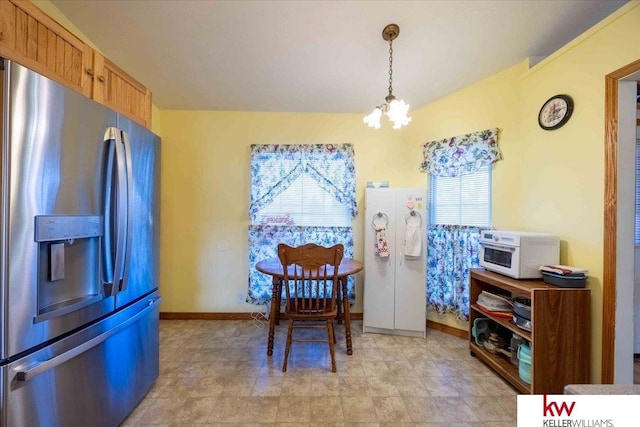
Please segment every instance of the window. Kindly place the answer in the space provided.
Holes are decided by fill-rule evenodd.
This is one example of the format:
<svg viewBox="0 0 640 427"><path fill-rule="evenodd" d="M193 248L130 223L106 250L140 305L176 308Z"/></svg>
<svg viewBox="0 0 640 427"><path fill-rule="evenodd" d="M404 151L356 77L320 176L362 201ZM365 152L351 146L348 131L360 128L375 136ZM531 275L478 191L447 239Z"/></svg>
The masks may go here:
<svg viewBox="0 0 640 427"><path fill-rule="evenodd" d="M430 207L429 214L431 224L444 224L486 227L491 226L491 164L482 167L474 172L453 177L429 175L429 186L430 192L429 203Z"/></svg>
<svg viewBox="0 0 640 427"><path fill-rule="evenodd" d="M259 261L277 256L277 245L281 242L295 247L305 243L315 243L326 247L343 243L346 257L353 257L353 231L351 225L352 218L358 213L355 198L355 172L353 147L349 144L320 145L253 145L251 155L251 201L249 211L251 222L248 233L249 245L249 287L246 302L257 304L266 304L271 300L272 288L272 279L256 270L254 266ZM347 279L347 290L350 301L355 299L353 277Z"/></svg>
<svg viewBox="0 0 640 427"><path fill-rule="evenodd" d="M339 202L330 194L319 186L317 182L306 173L302 173L299 177L294 180L289 187L279 195L268 205L258 211L253 224L271 225L310 226L351 226L351 214L349 207Z"/></svg>
<svg viewBox="0 0 640 427"><path fill-rule="evenodd" d="M495 128L428 142L423 147L424 159L420 166L421 171L429 173L429 224L427 228L427 302L438 314L453 313L460 319L469 320L469 270L479 266L479 245L481 229L491 227L491 182L492 164L502 159L502 155L498 146L498 129Z"/></svg>

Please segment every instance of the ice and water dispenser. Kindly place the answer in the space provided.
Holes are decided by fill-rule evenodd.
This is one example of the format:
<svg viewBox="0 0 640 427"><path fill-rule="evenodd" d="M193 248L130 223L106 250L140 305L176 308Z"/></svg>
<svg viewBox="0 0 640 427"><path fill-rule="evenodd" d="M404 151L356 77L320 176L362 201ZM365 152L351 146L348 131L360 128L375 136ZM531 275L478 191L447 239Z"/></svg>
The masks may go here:
<svg viewBox="0 0 640 427"><path fill-rule="evenodd" d="M41 215L35 217L35 240L38 244L38 310L35 323L65 314L86 306L103 298L102 281L100 275L100 239L103 233L103 217L99 215Z"/></svg>

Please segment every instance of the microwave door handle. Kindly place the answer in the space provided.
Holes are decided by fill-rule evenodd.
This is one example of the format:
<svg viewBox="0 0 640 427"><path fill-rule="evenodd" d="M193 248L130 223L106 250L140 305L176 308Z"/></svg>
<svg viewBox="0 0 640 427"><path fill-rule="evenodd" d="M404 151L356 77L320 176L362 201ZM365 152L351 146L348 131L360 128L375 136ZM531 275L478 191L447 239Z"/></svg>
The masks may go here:
<svg viewBox="0 0 640 427"><path fill-rule="evenodd" d="M123 151L124 155L125 179L126 190L125 205L123 209L123 213L127 219L127 224L124 231L124 239L122 243L123 257L123 262L119 288L120 292L126 290L127 286L126 273L130 265L131 245L132 240L131 235L133 231L131 224L132 224L132 211L131 200L133 192L132 158L129 137L126 131L121 131Z"/></svg>
<svg viewBox="0 0 640 427"><path fill-rule="evenodd" d="M112 211L114 202L113 197L114 162L116 138L115 128L110 127L106 129L104 138L106 163L105 162L103 188L103 206L104 230L101 249L102 255L102 267L101 271L102 277L102 281L105 286L105 293L112 296L113 278L114 274L113 257L113 224Z"/></svg>
<svg viewBox="0 0 640 427"><path fill-rule="evenodd" d="M480 242L481 245L485 247L497 250L504 251L515 252L516 248L515 247L498 245L491 244L483 242Z"/></svg>

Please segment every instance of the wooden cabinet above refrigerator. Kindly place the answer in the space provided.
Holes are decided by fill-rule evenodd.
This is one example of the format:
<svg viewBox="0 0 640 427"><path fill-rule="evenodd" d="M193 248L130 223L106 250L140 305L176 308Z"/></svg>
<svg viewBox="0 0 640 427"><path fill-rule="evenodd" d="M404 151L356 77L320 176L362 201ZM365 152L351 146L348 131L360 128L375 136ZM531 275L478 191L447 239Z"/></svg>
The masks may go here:
<svg viewBox="0 0 640 427"><path fill-rule="evenodd" d="M151 126L151 94L150 90L134 79L112 62L96 51L93 55L93 68L91 72L93 80L93 85L92 96L94 100L128 117L149 129Z"/></svg>
<svg viewBox="0 0 640 427"><path fill-rule="evenodd" d="M145 87L50 17L28 0L0 0L0 56L13 60L25 66L113 109L148 128L151 128L151 92Z"/></svg>

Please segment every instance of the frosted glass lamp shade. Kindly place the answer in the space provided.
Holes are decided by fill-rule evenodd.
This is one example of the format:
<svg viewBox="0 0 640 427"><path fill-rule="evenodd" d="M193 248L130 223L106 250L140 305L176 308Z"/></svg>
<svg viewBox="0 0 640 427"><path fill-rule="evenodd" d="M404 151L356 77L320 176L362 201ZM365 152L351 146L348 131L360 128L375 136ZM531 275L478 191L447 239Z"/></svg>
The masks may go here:
<svg viewBox="0 0 640 427"><path fill-rule="evenodd" d="M410 106L402 100L395 99L390 102L388 110L386 114L390 121L394 124L393 129L399 129L403 126L411 122L412 118L407 116L408 111Z"/></svg>
<svg viewBox="0 0 640 427"><path fill-rule="evenodd" d="M380 120L382 115L382 109L378 107L376 107L370 114L363 118L363 121L370 127L377 129L379 129L381 126Z"/></svg>

